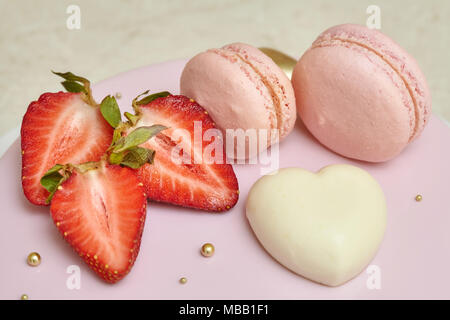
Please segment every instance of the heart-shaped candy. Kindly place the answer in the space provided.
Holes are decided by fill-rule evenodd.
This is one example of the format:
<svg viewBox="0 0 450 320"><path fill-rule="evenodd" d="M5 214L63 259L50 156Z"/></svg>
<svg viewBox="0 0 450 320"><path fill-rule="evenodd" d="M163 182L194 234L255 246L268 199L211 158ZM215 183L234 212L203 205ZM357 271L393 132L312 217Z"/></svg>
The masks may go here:
<svg viewBox="0 0 450 320"><path fill-rule="evenodd" d="M336 286L344 283L359 274L373 258L382 240L386 224L386 204L382 189L373 177L362 169L349 165L332 165L323 168L317 173L298 168L281 169L275 174L262 177L254 184L249 193L246 206L246 214L252 228L263 247L278 261L290 270L311 280L330 286Z"/></svg>

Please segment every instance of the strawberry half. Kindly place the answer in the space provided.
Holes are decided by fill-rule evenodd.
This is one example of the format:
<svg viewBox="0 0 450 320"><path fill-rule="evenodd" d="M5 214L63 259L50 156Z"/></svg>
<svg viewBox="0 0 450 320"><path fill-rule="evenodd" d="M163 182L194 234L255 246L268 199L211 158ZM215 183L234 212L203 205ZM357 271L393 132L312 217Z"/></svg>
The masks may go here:
<svg viewBox="0 0 450 320"><path fill-rule="evenodd" d="M231 165L227 164L223 144L221 144L221 154L211 151L211 157L221 160L210 163L203 156L209 145L217 136L208 141L202 139L206 131L210 129L215 129L215 125L205 110L193 100L181 95L171 95L167 92L162 92L147 97L137 102L138 97L132 102L136 115L125 113L130 129L148 126L158 123L169 128L140 146L155 150L155 157L152 165L143 165L138 171L139 176L144 185L146 193L151 200L157 201L214 212L226 211L233 207L238 200L238 183ZM174 148L184 149L190 161L179 163L173 161ZM194 126L201 126L201 130L197 128L197 134L200 138L200 143L194 141ZM194 161L194 156L201 160Z"/></svg>
<svg viewBox="0 0 450 320"><path fill-rule="evenodd" d="M114 283L121 279L129 272L135 261L139 251L146 212L146 197L143 187L134 170L116 165L102 164L92 168L74 169L69 178L61 184L52 199L50 209L53 220L63 237L95 272L107 282Z"/></svg>
<svg viewBox="0 0 450 320"><path fill-rule="evenodd" d="M110 145L113 134L113 129L103 116L99 106L92 98L89 81L84 78L76 76L70 73L59 74L66 80L62 84L69 92L47 93L41 95L39 99L30 104L23 118L21 130L22 165L22 186L25 195L30 202L37 205L45 205L49 193L40 184L40 180L46 171L58 163L81 163L91 161L98 161ZM113 117L117 118L117 111L120 119L120 112L117 107Z"/></svg>
<svg viewBox="0 0 450 320"><path fill-rule="evenodd" d="M131 269L138 255L145 221L147 199L143 186L137 175L137 171L130 168L137 168L143 164L152 162L154 153L150 150L144 151L139 145L165 128L161 126L155 126L140 129L130 133L129 137L117 139L111 146L99 162L89 162L78 165L67 164L54 166L41 179L42 186L49 192L51 201L50 209L53 220L63 237L95 272L107 282L114 283L123 278ZM116 160L120 165L110 163Z"/></svg>

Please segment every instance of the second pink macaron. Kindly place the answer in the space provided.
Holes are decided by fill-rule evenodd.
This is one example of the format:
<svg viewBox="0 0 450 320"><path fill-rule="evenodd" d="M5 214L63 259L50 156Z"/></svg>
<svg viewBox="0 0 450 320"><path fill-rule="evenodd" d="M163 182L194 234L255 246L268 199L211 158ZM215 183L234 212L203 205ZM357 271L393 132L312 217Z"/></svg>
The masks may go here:
<svg viewBox="0 0 450 320"><path fill-rule="evenodd" d="M295 97L291 83L283 71L266 55L258 49L249 45L241 43L234 43L218 49L210 49L195 56L187 63L182 73L180 84L180 93L195 100L207 110L219 129L226 135L227 129L235 130L240 129L245 131L250 130L244 139L237 139L233 150L227 149L227 155L231 158L239 159L244 158L252 158L264 149L260 143L264 136L259 134L264 130L267 134L266 148L286 137L293 129L296 119ZM272 130L278 130L278 136L271 135ZM253 134L256 134L257 139L252 139Z"/></svg>
<svg viewBox="0 0 450 320"><path fill-rule="evenodd" d="M333 27L323 32L314 42L311 47L299 60L293 72L292 81L296 97L298 113L309 131L324 145L335 152L347 157L372 162L380 162L394 158L411 142L418 137L424 128L431 113L431 97L425 78L415 60L403 49L387 36L376 30L372 30L364 26L348 24Z"/></svg>

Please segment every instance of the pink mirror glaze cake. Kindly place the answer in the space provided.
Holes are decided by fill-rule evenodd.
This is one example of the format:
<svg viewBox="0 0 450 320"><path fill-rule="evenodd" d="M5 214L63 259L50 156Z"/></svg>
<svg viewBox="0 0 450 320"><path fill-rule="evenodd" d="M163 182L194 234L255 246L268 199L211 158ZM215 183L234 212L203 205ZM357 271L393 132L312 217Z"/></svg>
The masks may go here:
<svg viewBox="0 0 450 320"><path fill-rule="evenodd" d="M131 71L96 85L96 98L103 96L101 103L96 103L88 80L70 73L55 73L65 79L62 83L68 93L47 93L31 104L24 118L20 148L22 163L18 166L19 146L17 142L2 160L6 182L1 184L7 213L0 227L0 234L12 244L4 247L5 259L12 262L2 265L3 287L18 290L18 283L37 297L51 296L57 292L65 298L117 297L119 291L133 297L141 293L147 297L213 297L328 298L360 296L374 298L360 289L368 283L362 277L367 266L383 266L384 288L376 297L388 298L399 294L415 296L438 291L437 296L447 296L449 259L442 252L448 252L448 215L442 215L448 184L448 149L445 144L448 128L433 119L423 138L393 161L379 165L370 164L392 159L421 134L431 114L431 97L424 77L414 59L386 35L362 26L347 24L333 27L322 33L295 66L291 82L269 56L247 44L235 43L200 53L188 61L172 62ZM205 132L225 132L229 129L267 131L269 136L257 136L257 149L251 149L247 139L238 141L237 149L244 147L243 159L251 158L291 134L276 154L276 169L270 174L262 174L265 164L231 166L227 161L223 143L213 152L219 162L208 162L204 158L209 147ZM99 278L115 285L116 290L99 282L88 272L78 297L59 284L66 283L67 265L85 271L92 269ZM29 286L32 276L19 257L32 246L46 256L35 277L49 286ZM46 208L30 207L26 199L33 204L49 205L54 227L50 233L51 219L29 214ZM7 198L12 181L21 182L25 196ZM151 94L139 91L143 78L152 89L178 92L178 79L182 96L166 91ZM419 279L414 295L409 287L411 279L429 269L432 261L434 272ZM185 162L176 163L173 151L179 146L186 152ZM34 251L27 257L29 266L41 265L40 254ZM121 107L128 110L122 119L118 101L108 93L116 91L124 98ZM71 247L59 248L54 238L57 230ZM152 211L151 232L143 230L148 209ZM342 287L333 291L300 278L296 274L318 283ZM222 215L198 215L194 210L230 213ZM9 276L12 271L21 273L22 284ZM296 119L297 113L319 144ZM418 206L404 206L409 196ZM274 263L267 253L293 273ZM78 255L87 263L78 268ZM77 254L59 254L72 248ZM78 116L67 117L67 108ZM102 143L84 143L90 138ZM132 274L122 281L137 262ZM367 162L343 159L339 155ZM210 264L200 260L211 257ZM16 232L19 224L25 232ZM179 281L167 281L182 275ZM268 143L261 148L261 138ZM198 132L202 141L194 140ZM169 249L178 254L168 256ZM261 281L267 275L271 281Z"/></svg>

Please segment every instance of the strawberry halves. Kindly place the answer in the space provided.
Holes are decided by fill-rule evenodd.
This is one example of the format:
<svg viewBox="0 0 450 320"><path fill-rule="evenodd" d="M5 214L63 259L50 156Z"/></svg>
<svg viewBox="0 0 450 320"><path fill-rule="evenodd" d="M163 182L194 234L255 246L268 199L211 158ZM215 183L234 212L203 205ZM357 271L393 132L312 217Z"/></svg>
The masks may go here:
<svg viewBox="0 0 450 320"><path fill-rule="evenodd" d="M170 95L167 91L146 97L139 101L134 100L133 105L136 115L127 114L129 130L158 123L169 128L140 146L156 151L153 165L143 165L138 171L139 175L149 199L192 208L215 212L227 211L235 205L239 196L238 184L235 174L231 165L226 163L226 156L221 142L213 139L220 139L219 135L214 136L215 125L206 111L193 100L181 95ZM211 152L211 145L214 141L219 143L219 148ZM183 161L176 157L179 150L183 150ZM214 159L206 159L205 154L209 155ZM195 140L195 134L200 140ZM211 139L204 139L207 135ZM209 135L207 130L211 130Z"/></svg>
<svg viewBox="0 0 450 320"><path fill-rule="evenodd" d="M79 169L74 169L69 178L60 185L52 200L50 209L53 220L63 237L95 272L105 281L113 283L123 278L131 269L137 257L139 251L146 213L146 197L144 189L137 176L135 170L117 165L99 163L97 167L85 170Z"/></svg>
<svg viewBox="0 0 450 320"><path fill-rule="evenodd" d="M91 161L98 161L110 145L114 130L103 117L99 106L93 101L88 80L69 73L59 74L65 79L62 83L65 88L72 92L45 93L41 95L39 99L30 104L23 118L21 130L22 166L22 185L25 196L32 203L38 205L45 205L49 194L40 184L41 177L52 167L58 163L71 163L76 164Z"/></svg>

